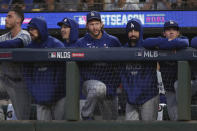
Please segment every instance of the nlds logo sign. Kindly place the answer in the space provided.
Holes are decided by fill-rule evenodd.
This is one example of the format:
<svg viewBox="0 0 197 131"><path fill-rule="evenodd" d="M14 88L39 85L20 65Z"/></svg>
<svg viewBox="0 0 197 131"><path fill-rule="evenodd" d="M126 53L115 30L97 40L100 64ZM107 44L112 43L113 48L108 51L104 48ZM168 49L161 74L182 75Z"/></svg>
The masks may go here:
<svg viewBox="0 0 197 131"><path fill-rule="evenodd" d="M49 52L48 54L48 58L71 58L71 53L69 52Z"/></svg>
<svg viewBox="0 0 197 131"><path fill-rule="evenodd" d="M159 56L159 55L158 51L144 51L144 57L154 58Z"/></svg>

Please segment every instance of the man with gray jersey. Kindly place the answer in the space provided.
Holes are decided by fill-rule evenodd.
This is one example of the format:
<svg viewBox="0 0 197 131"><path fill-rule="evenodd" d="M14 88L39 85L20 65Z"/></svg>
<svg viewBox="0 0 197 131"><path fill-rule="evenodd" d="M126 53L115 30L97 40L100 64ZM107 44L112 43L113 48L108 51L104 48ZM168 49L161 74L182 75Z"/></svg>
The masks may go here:
<svg viewBox="0 0 197 131"><path fill-rule="evenodd" d="M17 63L7 62L2 62L0 65L0 83L1 87L5 89L7 92L10 98L13 105L14 109L15 110L17 119L22 120L28 120L30 115L30 109L31 99L28 93L23 77L22 69L22 65ZM24 19L24 15L20 8L14 8L10 9L5 19L6 27L9 31L9 32L1 36L0 37L0 48L22 48L30 43L31 39L31 38L28 32L24 30L22 30L21 25Z"/></svg>

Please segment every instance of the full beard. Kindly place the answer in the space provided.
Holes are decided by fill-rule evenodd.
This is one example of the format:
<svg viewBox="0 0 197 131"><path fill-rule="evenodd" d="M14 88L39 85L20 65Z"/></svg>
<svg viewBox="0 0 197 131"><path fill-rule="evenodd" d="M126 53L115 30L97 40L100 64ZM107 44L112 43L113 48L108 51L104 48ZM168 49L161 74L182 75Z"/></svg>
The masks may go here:
<svg viewBox="0 0 197 131"><path fill-rule="evenodd" d="M128 40L130 46L132 47L136 46L136 45L139 40L139 38L138 40L135 36L135 39L131 38L129 38L129 42Z"/></svg>

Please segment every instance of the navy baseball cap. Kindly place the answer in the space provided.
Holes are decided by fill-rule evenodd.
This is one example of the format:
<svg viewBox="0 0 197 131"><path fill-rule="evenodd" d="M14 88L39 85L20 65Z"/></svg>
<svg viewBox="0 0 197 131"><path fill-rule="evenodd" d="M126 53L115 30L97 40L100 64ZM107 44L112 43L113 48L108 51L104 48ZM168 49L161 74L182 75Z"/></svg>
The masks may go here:
<svg viewBox="0 0 197 131"><path fill-rule="evenodd" d="M126 27L126 31L127 33L132 30L139 31L141 30L141 26L140 23L137 22L137 21L130 19L132 20L129 20Z"/></svg>
<svg viewBox="0 0 197 131"><path fill-rule="evenodd" d="M168 20L170 21L166 21L164 24L164 31L171 28L178 30L179 30L179 26L177 22L172 20Z"/></svg>
<svg viewBox="0 0 197 131"><path fill-rule="evenodd" d="M62 26L63 24L69 27L71 27L68 19L66 18L63 19L63 20L57 23L58 26Z"/></svg>
<svg viewBox="0 0 197 131"><path fill-rule="evenodd" d="M29 30L31 28L37 29L37 27L35 23L28 23L27 28Z"/></svg>
<svg viewBox="0 0 197 131"><path fill-rule="evenodd" d="M96 11L92 11L88 13L86 17L87 18L87 22L88 22L94 19L100 21L101 21L101 17L99 12Z"/></svg>

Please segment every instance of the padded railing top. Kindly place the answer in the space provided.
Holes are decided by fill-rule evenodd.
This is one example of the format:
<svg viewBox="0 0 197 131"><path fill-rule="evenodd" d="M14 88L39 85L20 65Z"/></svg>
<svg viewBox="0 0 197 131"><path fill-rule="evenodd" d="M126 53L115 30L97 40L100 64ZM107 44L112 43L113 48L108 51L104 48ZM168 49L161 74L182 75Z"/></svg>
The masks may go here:
<svg viewBox="0 0 197 131"><path fill-rule="evenodd" d="M120 48L93 48L89 49L79 48L67 49L69 48L55 49L31 49L27 48L9 49L0 49L0 61L4 61L25 62L39 62L44 61L42 62L51 61L118 61L145 61L149 60L166 61L166 60L173 61L178 61L197 60L197 50L192 48L190 48L179 50L148 50L141 48L122 48L118 47Z"/></svg>

